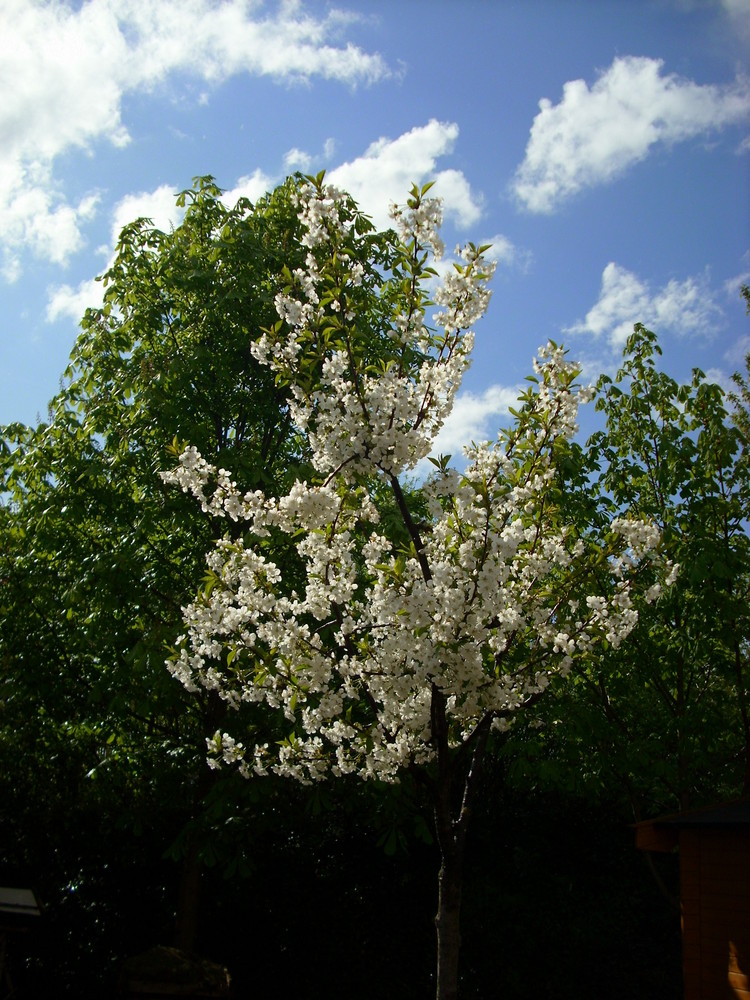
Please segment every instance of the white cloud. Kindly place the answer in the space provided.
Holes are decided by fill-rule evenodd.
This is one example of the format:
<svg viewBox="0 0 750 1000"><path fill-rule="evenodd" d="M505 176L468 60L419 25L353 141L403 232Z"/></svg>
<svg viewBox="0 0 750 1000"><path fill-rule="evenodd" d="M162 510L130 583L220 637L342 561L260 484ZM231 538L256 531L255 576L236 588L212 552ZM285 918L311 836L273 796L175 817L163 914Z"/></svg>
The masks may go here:
<svg viewBox="0 0 750 1000"><path fill-rule="evenodd" d="M481 216L481 201L472 191L463 173L452 169L440 171L436 169L438 158L452 152L459 130L457 124L440 122L434 119L426 125L414 128L395 139L381 137L370 145L363 155L330 171L327 179L349 192L379 228L387 228L391 224L388 213L389 205L394 202L403 204L412 185L432 180L436 182L432 193L444 198L444 212L462 226L474 224Z"/></svg>
<svg viewBox="0 0 750 1000"><path fill-rule="evenodd" d="M149 219L157 229L166 232L179 225L184 215L184 210L176 205L177 190L169 185L163 185L151 192L141 192L128 195L118 202L112 213L111 235L113 246L118 242L121 231L124 226L140 218Z"/></svg>
<svg viewBox="0 0 750 1000"><path fill-rule="evenodd" d="M438 178L434 190L444 198L446 212L468 222L476 221L480 213L479 204L463 175L454 170L436 171L437 158L451 151L458 134L458 127L432 121L427 126L416 128L392 141L381 139L371 145L362 157L334 169L327 175L332 182L346 187L380 226L387 227L390 223L387 210L391 201L405 198L412 183L422 183L430 177ZM175 205L176 189L169 185L163 185L153 191L131 194L120 200L113 210L111 228L112 250L118 241L122 227L140 217L150 219L156 227L166 232L180 224L185 213ZM275 177L258 168L252 173L239 178L235 186L223 194L222 202L232 208L241 196L254 202L273 189L295 162L301 166L312 160L304 151L294 148L284 156L284 172ZM76 289L66 284L51 289L47 317L50 322L66 315L78 320L87 305L101 305L101 286L83 281ZM529 255L520 251L501 233L480 242L494 244L487 257L506 265L523 264ZM78 209L90 212L96 204L96 197L90 197ZM327 139L323 154L333 153L333 142ZM438 266L451 267L450 261L446 259ZM92 290L99 292L99 299L92 299ZM421 149L420 158L415 155L415 149Z"/></svg>
<svg viewBox="0 0 750 1000"><path fill-rule="evenodd" d="M722 6L726 12L734 29L744 41L750 40L750 0L721 0Z"/></svg>
<svg viewBox="0 0 750 1000"><path fill-rule="evenodd" d="M179 225L184 215L184 210L176 206L176 191L171 185L163 185L153 191L130 194L119 201L112 210L111 223L111 246L99 249L109 258L103 270L107 270L114 261L114 250L124 226L140 218L150 219L155 227L166 232ZM104 285L95 279L81 281L75 288L68 284L57 285L48 290L47 321L54 322L64 317L68 317L78 324L87 307L98 308L103 304Z"/></svg>
<svg viewBox="0 0 750 1000"><path fill-rule="evenodd" d="M139 219L149 219L154 227L166 233L180 225L185 211L176 205L177 190L171 185L162 185L153 191L133 193L122 198L112 210L110 231L111 245L99 248L108 258L103 270L109 269L114 261L115 249L122 230L126 225ZM64 317L68 317L78 324L87 307L98 308L103 304L104 285L95 279L81 281L75 288L68 284L57 285L49 289L46 316L48 322L54 322ZM235 197L226 203L233 205L239 197L252 187L253 178L242 178L234 192L228 192L224 199Z"/></svg>
<svg viewBox="0 0 750 1000"><path fill-rule="evenodd" d="M38 256L56 264L65 264L71 254L80 248L83 243L79 224L94 216L99 197L94 194L88 195L76 205L65 204L57 198L51 185L47 186L50 174L38 169L36 174L40 181L5 188L6 197L2 193L0 180L0 248L2 252L2 271L7 280L15 280L21 273L20 255L23 248L28 248ZM0 170L0 177L8 172Z"/></svg>
<svg viewBox="0 0 750 1000"><path fill-rule="evenodd" d="M498 265L517 268L525 272L529 267L533 257L531 251L517 247L504 234L498 233L491 236L485 237L478 241L479 246L490 244L490 249L486 251L485 255L488 259L497 261Z"/></svg>
<svg viewBox="0 0 750 1000"><path fill-rule="evenodd" d="M520 390L516 387L492 385L479 395L469 392L462 392L457 397L452 410L435 440L431 453L435 456L442 454L460 455L464 447L474 441L492 440L496 437L500 423L499 417L508 416L509 408L517 404Z"/></svg>
<svg viewBox="0 0 750 1000"><path fill-rule="evenodd" d="M725 353L724 357L732 367L733 371L741 370L744 372L746 366L745 362L747 357L750 356L750 335L745 335L734 342Z"/></svg>
<svg viewBox="0 0 750 1000"><path fill-rule="evenodd" d="M533 212L552 212L562 201L588 186L609 181L634 163L644 158L656 142L674 143L742 121L750 115L750 84L742 77L730 86L701 85L674 75L662 75L663 61L644 57L616 58L590 89L584 79L565 82L562 100L555 106L546 98L539 102L540 110L533 122L524 160L516 172L512 187L519 201Z"/></svg>
<svg viewBox="0 0 750 1000"><path fill-rule="evenodd" d="M719 385L726 394L737 390L732 380L731 376L721 369L716 367L710 367L705 371L706 381L712 383Z"/></svg>
<svg viewBox="0 0 750 1000"><path fill-rule="evenodd" d="M437 170L438 158L452 152L458 135L458 126L452 123L442 123L433 119L427 125L416 127L394 139L381 138L370 144L363 154L328 171L327 180L349 192L379 228L387 228L392 224L389 215L389 207L392 202L404 203L412 185L434 180L436 184L430 193L444 198L444 213L461 225L473 225L481 216L481 200L471 189L468 181L460 171L453 169ZM322 158L295 147L284 155L281 173L273 177L257 168L252 175L241 178L236 187L224 194L223 201L232 206L241 194L253 201L275 186L288 173L297 169L304 172L312 170ZM483 241L497 243L497 247L487 255L508 264L516 251L504 235ZM322 162L330 160L335 150L335 141L329 138L323 145Z"/></svg>
<svg viewBox="0 0 750 1000"><path fill-rule="evenodd" d="M291 173L298 170L304 173L309 173L312 162L312 157L304 151L295 147L287 152L284 156L284 168L286 172Z"/></svg>
<svg viewBox="0 0 750 1000"><path fill-rule="evenodd" d="M297 171L306 174L311 174L320 169L320 165L329 163L335 153L335 139L327 138L323 145L322 154L313 155L302 149L295 147L285 153L283 161L284 175L286 176Z"/></svg>
<svg viewBox="0 0 750 1000"><path fill-rule="evenodd" d="M65 317L72 319L77 325L87 308L98 308L102 306L105 288L102 283L94 279L81 282L76 288L66 284L58 286L50 290L50 296L46 311L47 321L51 323Z"/></svg>
<svg viewBox="0 0 750 1000"><path fill-rule="evenodd" d="M488 258L507 265L513 264L517 258L518 254L517 249L508 238L501 234L496 234L493 236L482 240L481 245L491 244L490 249L485 253Z"/></svg>
<svg viewBox="0 0 750 1000"><path fill-rule="evenodd" d="M269 76L284 81L306 81L315 75L349 84L371 83L388 76L390 71L380 55L367 53L352 44L331 45L346 23L333 12L320 19L305 13L301 1L289 0L280 4L275 15L262 18L248 16L248 10L261 5L232 0L217 4L208 0L162 0L145 3L140 0L101 0L111 4L125 24L138 38L138 70L144 80L159 80L175 69L192 69L209 81L221 80L240 72Z"/></svg>
<svg viewBox="0 0 750 1000"><path fill-rule="evenodd" d="M743 285L750 285L750 271L745 271L725 281L724 285L724 289L728 297L735 300L740 296L740 290Z"/></svg>
<svg viewBox="0 0 750 1000"><path fill-rule="evenodd" d="M490 249L485 252L484 256L489 260L494 261L501 266L525 270L528 266L531 256L530 251L520 250L506 237L502 233L472 241L478 246L490 245ZM455 264L462 264L463 262L459 255L462 246L458 245L455 249L455 254L447 253L439 260L430 262L436 273L427 284L431 296L442 283L446 275L452 272Z"/></svg>
<svg viewBox="0 0 750 1000"><path fill-rule="evenodd" d="M236 186L223 194L222 200L227 207L232 208L240 197L245 197L253 203L270 191L276 186L277 180L266 174L258 168L250 175L245 175L239 179Z"/></svg>
<svg viewBox="0 0 750 1000"><path fill-rule="evenodd" d="M448 169L437 172L435 176L435 185L432 194L443 199L445 214L453 219L456 224L463 227L472 225L478 221L482 214L482 198L472 192L468 181L462 172L454 169ZM423 174L425 180L429 178Z"/></svg>
<svg viewBox="0 0 750 1000"><path fill-rule="evenodd" d="M213 84L239 72L268 76L280 82L303 82L317 76L353 85L381 80L390 72L382 57L337 41L348 20L333 11L321 16L308 15L297 0L282 1L271 14L261 17L259 4L241 0L93 0L74 7L60 0L4 0L0 12L0 136L0 245L5 256L5 273L18 273L20 253L25 249L56 263L63 262L84 243L80 226L87 217L86 206L70 206L54 182L53 161L70 148L90 149L100 140L123 147L130 139L121 115L126 93L152 89L172 74L184 73Z"/></svg>
<svg viewBox="0 0 750 1000"><path fill-rule="evenodd" d="M652 292L647 283L613 261L604 268L599 299L586 315L585 319L567 328L566 333L586 333L598 338L604 336L613 348L621 348L632 331L634 324L639 322L659 333L666 331L682 334L711 334L721 313L705 277L689 277L683 281L672 280L658 291Z"/></svg>

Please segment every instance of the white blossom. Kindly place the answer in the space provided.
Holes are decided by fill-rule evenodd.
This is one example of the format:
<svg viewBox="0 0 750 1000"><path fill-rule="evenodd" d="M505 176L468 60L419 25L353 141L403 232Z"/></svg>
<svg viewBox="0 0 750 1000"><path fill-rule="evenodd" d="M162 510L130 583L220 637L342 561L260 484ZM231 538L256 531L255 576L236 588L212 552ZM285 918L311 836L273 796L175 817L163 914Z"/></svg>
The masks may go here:
<svg viewBox="0 0 750 1000"><path fill-rule="evenodd" d="M185 632L169 669L189 690L212 689L232 708L259 702L281 712L293 732L286 741L258 745L218 733L208 742L213 763L236 763L245 775L275 772L312 782L330 771L395 781L402 768L434 758L434 699L442 699L451 745L461 745L485 718L501 729L513 714L604 638L616 647L637 621L629 590L629 572L658 545L658 531L641 520L619 519L612 523L608 586L585 596L577 589L589 550L547 501L554 482L554 444L575 434L579 402L591 393L574 388L577 369L555 344L544 345L535 363L536 385L525 400L518 426L468 450L465 474L443 469L420 488L428 521L403 516L408 504L397 478L428 454L469 364L473 326L487 308L492 267L471 244L436 293L435 330L428 322L419 285L430 277L419 262L424 252L439 257L440 203L414 194L407 209L394 209L403 271L414 277L407 294L402 276L371 275L363 261L350 200L334 188L309 183L299 191L299 216L309 253L288 289L275 297L281 328L254 341L253 355L289 381L292 418L308 440L319 482L297 482L279 498L241 492L226 472L214 468L189 446L163 480L193 494L208 514L243 522L241 540L222 539L208 555L209 583L184 611ZM263 543L273 532L283 534L299 562L300 593ZM401 535L392 536L378 508L376 485L390 490L403 521ZM357 298L367 284L368 322L382 325L360 331ZM378 350L368 358L368 338L377 338Z"/></svg>

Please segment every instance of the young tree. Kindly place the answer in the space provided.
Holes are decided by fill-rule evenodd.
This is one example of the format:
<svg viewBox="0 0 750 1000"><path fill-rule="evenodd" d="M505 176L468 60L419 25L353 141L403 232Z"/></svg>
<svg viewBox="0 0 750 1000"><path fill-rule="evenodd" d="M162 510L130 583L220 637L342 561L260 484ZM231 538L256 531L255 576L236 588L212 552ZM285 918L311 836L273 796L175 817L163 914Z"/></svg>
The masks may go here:
<svg viewBox="0 0 750 1000"><path fill-rule="evenodd" d="M233 796L204 766L203 737L206 727L218 725L227 708L215 697L188 698L163 672L164 648L175 641L214 529L188 499L164 487L155 472L175 461L169 450L178 430L254 488L284 493L306 458L290 421L286 390L249 353L250 330L271 323L282 263L303 264L291 181L252 206L246 199L228 207L212 178L201 178L178 198L186 210L182 224L164 233L143 218L125 226L105 281L104 306L86 311L61 391L51 404L48 419L34 428L16 424L0 428L0 821L3 860L26 867L39 879L52 912L65 901L65 885L77 885L80 898L105 870L119 871L103 844L131 843L133 829L145 830L157 860L174 839L181 845L183 878L177 901L176 943L189 951L195 938L199 879L208 833L223 828L216 800Z"/></svg>
<svg viewBox="0 0 750 1000"><path fill-rule="evenodd" d="M196 495L205 511L240 526L209 551L206 584L185 612L186 632L169 666L189 691L214 690L233 708L258 702L285 720L287 738L272 744L251 730L218 731L209 741L212 764L236 763L244 775L283 774L303 782L352 773L389 782L411 772L429 794L441 858L437 916L437 997L442 1000L457 997L462 868L468 822L490 736L541 695L553 674L566 674L576 657L588 657L603 642L616 647L635 622L628 577L657 544L658 532L642 520L614 519L604 532L588 536L569 523L554 469L560 444L575 432L577 405L590 394L575 387L576 369L555 344L543 349L511 429L500 432L496 443L471 446L461 476L441 458L433 478L407 491L401 478L428 454L469 363L474 325L487 307L492 266L484 257L485 248L469 244L434 292L435 314L427 295L442 251L439 202L414 187L405 209L392 212L397 230L375 235L349 196L325 184L321 174L298 190L305 266L285 270L286 288L275 297L279 319L252 343L253 355L290 388L293 422L309 443L314 474L276 499L237 486L230 474L206 461L192 445L183 450L178 468L164 477ZM295 561L282 564L277 555L283 539Z"/></svg>
<svg viewBox="0 0 750 1000"><path fill-rule="evenodd" d="M750 634L750 541L747 530L750 505L746 385L739 375L733 412L721 388L697 370L684 385L659 368L660 349L655 334L638 324L625 347L622 364L614 379L600 378L598 405L607 422L570 461L564 486L579 505L569 509L584 526L604 508L612 515L645 517L660 528L662 553L682 568L673 586L648 604L651 581L645 578L631 596L640 618L627 644L592 661L544 707L550 724L534 735L541 757L553 753L583 761L593 783L623 793L636 819L750 792L750 689L748 685L748 638Z"/></svg>

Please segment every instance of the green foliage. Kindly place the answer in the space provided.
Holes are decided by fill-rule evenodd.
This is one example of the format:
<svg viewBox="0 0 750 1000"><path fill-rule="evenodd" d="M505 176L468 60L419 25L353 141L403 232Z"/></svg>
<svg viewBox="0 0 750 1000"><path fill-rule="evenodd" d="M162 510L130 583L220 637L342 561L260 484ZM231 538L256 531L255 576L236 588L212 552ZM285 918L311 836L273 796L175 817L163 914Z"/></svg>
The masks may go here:
<svg viewBox="0 0 750 1000"><path fill-rule="evenodd" d="M79 996L77 978L107 926L114 942L127 921L143 920L143 947L170 936L172 916L198 902L180 895L176 861L186 876L201 868L230 881L214 900L208 939L220 943L240 904L269 956L294 951L300 976L310 961L293 943L311 927L322 951L333 920L349 947L349 983L383 943L395 910L403 917L398 949L407 973L431 936L431 905L418 909L428 879L414 860L432 836L425 821L426 794L411 777L386 792L319 789L308 800L273 781L243 782L206 768L204 734L218 728L270 742L289 738L283 722L245 705L236 715L210 694L188 695L164 670L164 657L183 629L182 611L202 577L206 593L214 584L203 563L215 529L193 502L159 481L185 439L248 488L281 495L296 477L310 478L308 458L290 422L285 385L251 357L250 340L278 325L274 302L303 261L292 180L253 206L244 200L229 210L212 178L200 178L177 199L186 210L183 224L169 234L140 219L123 229L101 309L87 310L62 389L38 428L13 423L0 431L0 875L39 887L59 937L58 989ZM468 914L466 987L482 995L478 940L493 948L487 918L502 883L506 909L524 917L501 933L509 957L529 939L526 922L578 900L600 899L571 865L564 885L540 877L555 861L528 806L529 793L554 786L559 794L545 814L548 827L577 814L581 798L609 803L620 794L638 816L750 789L750 727L748 723L750 366L728 399L698 371L682 386L657 369L660 350L655 335L637 325L617 377L600 379L598 404L607 426L586 444L557 444L557 477L545 500L550 517L574 522L582 538L596 537L614 513L646 517L662 527L664 554L682 568L674 586L654 599L648 569L638 585L639 626L628 642L593 659L534 705L542 726L523 722L492 743L487 782L510 775L511 791L485 786L476 806L492 819L469 874L477 904ZM426 264L408 251L399 255L357 215L356 235L369 242L362 285L350 286L344 260L333 258L327 286L356 312L363 334L354 346L365 370L384 370L394 361L390 341L376 337ZM376 482L371 497L405 561L415 546L394 494ZM266 542L285 567L285 587L301 587L293 544L273 536ZM430 517L417 488L406 483L401 496L419 532ZM508 441L519 478L531 468L530 436ZM251 875L268 910L248 909L247 892L230 884ZM560 995L560 965L550 960L543 973L547 989ZM620 894L617 915L624 927L635 923L629 900ZM317 385L316 346L306 343L310 386ZM571 850L589 834L569 818ZM599 947L599 922L575 925ZM616 951L620 931L612 930L607 945L623 964L632 956ZM113 949L96 955L102 973L119 957ZM370 841L353 851L352 826L364 829ZM244 924L236 930L238 962L247 944ZM333 322L318 334L335 342L343 335ZM364 935L348 913L371 916ZM532 428L538 445L546 432L541 414ZM228 668L247 667L230 650ZM552 947L559 919L545 927ZM622 846L617 871L630 871ZM292 872L280 892L278 871Z"/></svg>
<svg viewBox="0 0 750 1000"><path fill-rule="evenodd" d="M549 701L546 725L507 750L511 757L520 749L515 765L517 780L557 783L598 792L619 788L639 817L750 791L750 729L748 725L750 606L750 549L747 527L750 510L750 478L748 474L748 399L745 382L737 376L742 398L735 397L733 415L722 390L696 369L690 382L682 386L656 367L661 352L654 334L638 324L626 345L622 367L614 379L600 378L598 406L606 421L606 428L594 435L583 449L573 446L566 457L561 485L569 512L574 512L582 532L593 528L599 499L611 513L632 514L653 520L662 530L662 552L680 568L675 584L655 597L648 573L643 576L638 598L639 624L626 643L591 662Z"/></svg>
<svg viewBox="0 0 750 1000"><path fill-rule="evenodd" d="M112 266L102 278L106 288L104 307L86 311L60 394L50 404L48 420L35 428L13 423L0 431L0 867L36 880L53 909L67 898L64 886L92 881L100 837L147 836L157 857L169 848L188 864L214 860L240 867L250 845L221 832L228 813L246 810L249 791L240 783L226 782L205 767L205 735L225 714L223 703L207 694L192 698L168 676L163 659L182 628L181 610L201 577L214 530L189 498L164 486L157 473L172 466L175 435L187 435L208 455L252 487L274 492L307 468L289 420L285 391L250 356L250 338L272 321L281 263L296 266L300 255L292 180L253 206L245 200L227 209L212 178L200 178L177 199L186 209L183 223L171 233L160 232L144 218L124 227Z"/></svg>

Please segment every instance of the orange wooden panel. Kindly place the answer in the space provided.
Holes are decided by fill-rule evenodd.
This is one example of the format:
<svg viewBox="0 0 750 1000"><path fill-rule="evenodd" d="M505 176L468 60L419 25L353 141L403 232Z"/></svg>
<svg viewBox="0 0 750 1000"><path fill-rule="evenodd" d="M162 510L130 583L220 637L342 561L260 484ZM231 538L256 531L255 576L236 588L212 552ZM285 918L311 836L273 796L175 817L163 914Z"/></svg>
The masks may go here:
<svg viewBox="0 0 750 1000"><path fill-rule="evenodd" d="M727 841L712 839L701 840L701 862L703 866L714 866L724 869L739 868L747 871L750 850L750 841L739 846Z"/></svg>
<svg viewBox="0 0 750 1000"><path fill-rule="evenodd" d="M681 910L684 922L688 922L695 923L699 922L701 909L700 899L696 897L687 899L683 898L681 901Z"/></svg>
<svg viewBox="0 0 750 1000"><path fill-rule="evenodd" d="M750 989L750 948L737 943L734 939L729 941L729 957L728 968L730 977L734 977L734 982L739 985L744 989ZM745 979L744 983L739 982L740 979Z"/></svg>
<svg viewBox="0 0 750 1000"><path fill-rule="evenodd" d="M750 858L740 857L729 852L723 854L719 852L707 854L703 852L700 865L701 871L711 877L723 877L727 875L734 875L738 881L745 883L745 879L750 872Z"/></svg>
<svg viewBox="0 0 750 1000"><path fill-rule="evenodd" d="M636 848L641 850L661 852L670 852L677 847L679 840L679 831L672 827L658 827L648 823L636 825Z"/></svg>
<svg viewBox="0 0 750 1000"><path fill-rule="evenodd" d="M735 913L721 908L712 909L710 906L702 908L700 923L703 934L713 938L722 937L727 941L735 940L738 946L743 947L747 945L747 914L742 912Z"/></svg>
<svg viewBox="0 0 750 1000"><path fill-rule="evenodd" d="M700 954L698 953L691 957L683 955L682 969L683 973L683 979L684 983L691 982L700 981L701 973L701 963Z"/></svg>
<svg viewBox="0 0 750 1000"><path fill-rule="evenodd" d="M735 990L740 989L744 991L750 991L750 977L741 973L729 971L728 974L728 981L731 987Z"/></svg>
<svg viewBox="0 0 750 1000"><path fill-rule="evenodd" d="M728 970L729 966L729 942L725 939L716 941L702 937L701 944L701 963L704 968L719 972Z"/></svg>
<svg viewBox="0 0 750 1000"><path fill-rule="evenodd" d="M722 870L724 871L701 869L701 891L718 891L735 896L750 898L750 887L744 874L733 869Z"/></svg>
<svg viewBox="0 0 750 1000"><path fill-rule="evenodd" d="M729 971L741 973L740 960L738 956L736 947L732 941L729 942Z"/></svg>

